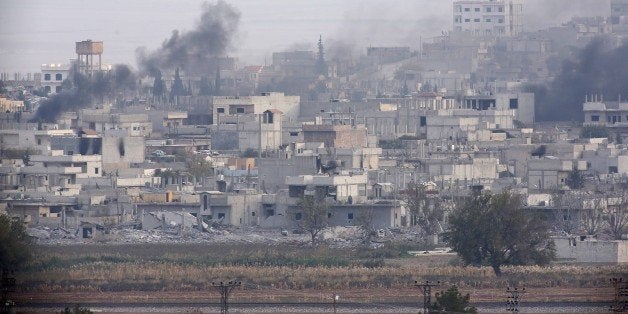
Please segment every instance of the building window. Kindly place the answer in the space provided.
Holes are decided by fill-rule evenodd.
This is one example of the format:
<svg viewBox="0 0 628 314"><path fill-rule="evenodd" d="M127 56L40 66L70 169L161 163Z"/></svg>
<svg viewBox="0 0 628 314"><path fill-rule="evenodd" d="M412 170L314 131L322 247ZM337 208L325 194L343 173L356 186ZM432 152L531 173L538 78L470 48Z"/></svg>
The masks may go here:
<svg viewBox="0 0 628 314"><path fill-rule="evenodd" d="M253 212L251 213L254 218L256 216L256 212Z"/></svg>
<svg viewBox="0 0 628 314"><path fill-rule="evenodd" d="M503 6L499 6L498 8L498 12L503 12L504 11L504 7Z"/></svg>
<svg viewBox="0 0 628 314"><path fill-rule="evenodd" d="M55 92L57 93L61 93L62 90L62 86L56 86L55 88Z"/></svg>
<svg viewBox="0 0 628 314"><path fill-rule="evenodd" d="M426 116L420 116L420 125L421 127L426 126Z"/></svg>
<svg viewBox="0 0 628 314"><path fill-rule="evenodd" d="M225 113L225 109L223 108L217 108L217 113Z"/></svg>
<svg viewBox="0 0 628 314"><path fill-rule="evenodd" d="M504 19L500 18L499 20L498 18L498 23L502 23L503 24L504 23Z"/></svg>
<svg viewBox="0 0 628 314"><path fill-rule="evenodd" d="M328 212L327 217L328 219L332 217L332 213L330 212Z"/></svg>
<svg viewBox="0 0 628 314"><path fill-rule="evenodd" d="M616 166L609 166L608 169L609 174L619 173L618 172L618 167Z"/></svg>
<svg viewBox="0 0 628 314"><path fill-rule="evenodd" d="M62 74L59 74L59 73L55 75L55 80L57 81L61 81L62 79Z"/></svg>
<svg viewBox="0 0 628 314"><path fill-rule="evenodd" d="M470 12L471 9L469 8L465 8L464 11L466 12Z"/></svg>
<svg viewBox="0 0 628 314"><path fill-rule="evenodd" d="M466 23L470 22L470 19L465 19L465 22L468 22Z"/></svg>
<svg viewBox="0 0 628 314"><path fill-rule="evenodd" d="M607 116L607 122L610 123L611 123L612 119L612 117L611 116Z"/></svg>
<svg viewBox="0 0 628 314"><path fill-rule="evenodd" d="M44 74L44 80L46 81L50 81L51 79L51 74Z"/></svg>
<svg viewBox="0 0 628 314"><path fill-rule="evenodd" d="M486 7L486 12L492 12L492 8L490 7Z"/></svg>
<svg viewBox="0 0 628 314"><path fill-rule="evenodd" d="M475 8L475 12L480 12L480 8Z"/></svg>
<svg viewBox="0 0 628 314"><path fill-rule="evenodd" d="M509 109L518 109L518 99L516 98L512 99L510 99L509 104Z"/></svg>
<svg viewBox="0 0 628 314"><path fill-rule="evenodd" d="M302 218L302 213L296 213L295 216L295 220L300 221Z"/></svg>
<svg viewBox="0 0 628 314"><path fill-rule="evenodd" d="M347 215L349 220L355 219L354 218L354 217L353 213L348 213L348 215Z"/></svg>
<svg viewBox="0 0 628 314"><path fill-rule="evenodd" d="M94 171L95 174L99 174L99 169L97 166Z"/></svg>
<svg viewBox="0 0 628 314"><path fill-rule="evenodd" d="M485 21L490 23L492 20L489 18L488 17Z"/></svg>
<svg viewBox="0 0 628 314"><path fill-rule="evenodd" d="M224 219L225 217L225 213L218 213L218 219Z"/></svg>
<svg viewBox="0 0 628 314"><path fill-rule="evenodd" d="M591 117L591 121L596 122L600 120L600 119L599 115L592 115Z"/></svg>
<svg viewBox="0 0 628 314"><path fill-rule="evenodd" d="M236 108L236 113L244 113L244 111L245 113L244 108Z"/></svg>
<svg viewBox="0 0 628 314"><path fill-rule="evenodd" d="M480 22L480 19L478 18L473 20L475 21L473 22Z"/></svg>

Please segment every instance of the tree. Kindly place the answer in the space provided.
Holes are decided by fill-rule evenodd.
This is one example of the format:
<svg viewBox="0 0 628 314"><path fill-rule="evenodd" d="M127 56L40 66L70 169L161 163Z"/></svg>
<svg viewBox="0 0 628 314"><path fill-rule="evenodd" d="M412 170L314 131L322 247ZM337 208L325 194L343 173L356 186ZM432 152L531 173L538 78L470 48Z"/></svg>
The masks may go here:
<svg viewBox="0 0 628 314"><path fill-rule="evenodd" d="M579 170L575 169L573 169L568 175L565 181L566 184L571 190L580 189L584 187L584 178L582 174Z"/></svg>
<svg viewBox="0 0 628 314"><path fill-rule="evenodd" d="M316 64L316 72L319 76L321 75L327 78L328 74L327 64L325 60L325 55L324 48L322 40L322 36L319 36L319 40L317 45L318 47L317 59Z"/></svg>
<svg viewBox="0 0 628 314"><path fill-rule="evenodd" d="M173 99L177 96L181 96L186 94L186 90L183 84L181 77L180 78L179 68L175 68L175 75L173 84L170 93L171 99Z"/></svg>
<svg viewBox="0 0 628 314"><path fill-rule="evenodd" d="M465 264L480 266L486 265L492 267L496 275L501 275L501 265L523 265L532 264L545 265L553 259L555 254L554 244L549 238L547 223L538 216L522 210L522 203L520 195L512 193L507 190L499 194L481 193L474 194L464 205L455 209L449 219L450 228L445 237L451 247L461 258Z"/></svg>
<svg viewBox="0 0 628 314"><path fill-rule="evenodd" d="M372 209L368 209L370 210L365 210L358 214L357 219L357 223L360 229L363 241L365 244L369 244L373 237L377 235L373 221L374 221L374 213Z"/></svg>
<svg viewBox="0 0 628 314"><path fill-rule="evenodd" d="M595 235L599 232L601 225L603 221L603 208L602 200L598 198L592 198L584 200L579 200L582 204L582 209L580 217L580 226L582 231L584 231L588 235Z"/></svg>
<svg viewBox="0 0 628 314"><path fill-rule="evenodd" d="M199 95L206 95L204 96L211 95L212 93L212 89L210 85L207 77L203 76L202 76L200 80L199 87Z"/></svg>
<svg viewBox="0 0 628 314"><path fill-rule="evenodd" d="M155 78L154 76L153 91L153 97L160 99L162 98L164 93L165 93L165 85L160 71L156 71Z"/></svg>
<svg viewBox="0 0 628 314"><path fill-rule="evenodd" d="M608 138L609 136L609 132L606 126L594 125L587 125L581 128L580 135L583 138Z"/></svg>
<svg viewBox="0 0 628 314"><path fill-rule="evenodd" d="M628 233L628 192L624 191L622 195L616 197L612 197L608 199L607 209L605 210L604 216L607 226L607 232L616 240L621 240L624 234Z"/></svg>
<svg viewBox="0 0 628 314"><path fill-rule="evenodd" d="M6 214L2 214L0 217L0 269L3 274L19 270L23 265L29 261L32 255L31 251L33 242L20 221L14 220Z"/></svg>
<svg viewBox="0 0 628 314"><path fill-rule="evenodd" d="M428 192L425 185L421 183L410 182L407 188L402 193L402 199L411 215L410 221L412 226L419 226L429 235L436 234L439 230L439 221L443 219L444 212L437 197L431 196Z"/></svg>
<svg viewBox="0 0 628 314"><path fill-rule="evenodd" d="M327 216L328 207L323 199L317 199L316 197L309 195L303 195L297 203L297 208L291 217L295 220L299 229L310 234L312 245L315 245L318 234L328 225Z"/></svg>
<svg viewBox="0 0 628 314"><path fill-rule="evenodd" d="M187 158L186 161L187 170L194 180L196 184L196 182L201 181L205 178L211 175L213 171L213 164L207 157L196 155L194 155Z"/></svg>
<svg viewBox="0 0 628 314"><path fill-rule="evenodd" d="M477 313L477 308L469 306L470 294L463 295L460 293L457 286L453 284L448 290L444 292L436 293L436 301L430 307L430 312L437 313Z"/></svg>

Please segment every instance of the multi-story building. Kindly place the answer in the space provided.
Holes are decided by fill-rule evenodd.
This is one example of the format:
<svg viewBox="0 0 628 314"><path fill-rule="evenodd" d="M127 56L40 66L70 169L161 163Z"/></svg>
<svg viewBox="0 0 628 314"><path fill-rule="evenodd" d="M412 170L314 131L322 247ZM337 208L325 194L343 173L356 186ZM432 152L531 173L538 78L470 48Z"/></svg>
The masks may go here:
<svg viewBox="0 0 628 314"><path fill-rule="evenodd" d="M588 101L583 104L584 120L584 125L598 125L605 126L619 138L624 139L628 138L628 102L614 101L605 101L596 99L594 100Z"/></svg>
<svg viewBox="0 0 628 314"><path fill-rule="evenodd" d="M454 32L463 33L468 33L478 36L514 36L522 32L523 28L523 24L522 20L523 14L523 4L521 0L463 0L454 2L453 13Z"/></svg>
<svg viewBox="0 0 628 314"><path fill-rule="evenodd" d="M611 22L613 25L624 24L628 24L628 0L611 0Z"/></svg>
<svg viewBox="0 0 628 314"><path fill-rule="evenodd" d="M213 124L226 124L229 120L225 120L240 115L261 114L268 110L275 109L279 110L284 114L283 118L286 120L296 120L299 114L300 100L300 96L288 96L283 93L273 92L265 92L260 95L240 97L238 96L215 96L212 98L213 112Z"/></svg>
<svg viewBox="0 0 628 314"><path fill-rule="evenodd" d="M70 73L71 64L42 64L41 69L41 85L43 89L46 93L60 93L62 90L62 85L63 81L67 79Z"/></svg>

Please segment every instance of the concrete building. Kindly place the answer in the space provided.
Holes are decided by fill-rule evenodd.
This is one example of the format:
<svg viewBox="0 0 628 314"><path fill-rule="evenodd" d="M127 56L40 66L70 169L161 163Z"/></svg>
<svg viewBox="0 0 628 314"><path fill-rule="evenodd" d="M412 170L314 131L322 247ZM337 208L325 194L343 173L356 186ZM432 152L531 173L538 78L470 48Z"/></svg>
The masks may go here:
<svg viewBox="0 0 628 314"><path fill-rule="evenodd" d="M70 73L71 65L69 64L41 64L41 85L45 93L60 93L62 90L62 85L64 80L68 79Z"/></svg>
<svg viewBox="0 0 628 314"><path fill-rule="evenodd" d="M334 148L362 148L367 147L367 131L364 125L343 125L321 124L303 124L303 137L305 142L320 142L325 144L325 147Z"/></svg>
<svg viewBox="0 0 628 314"><path fill-rule="evenodd" d="M129 114L112 112L108 107L103 109L82 109L79 113L79 121L78 123L80 128L94 130L101 133L104 133L109 130L126 130L129 136L138 136L147 137L152 134L152 123L146 114Z"/></svg>
<svg viewBox="0 0 628 314"><path fill-rule="evenodd" d="M481 110L514 110L514 119L527 124L534 123L534 114L535 110L534 93L503 94L499 94L484 96L480 95L476 96L465 96L462 102L462 108Z"/></svg>
<svg viewBox="0 0 628 314"><path fill-rule="evenodd" d="M287 120L297 120L299 114L300 96L287 96L283 93L269 92L265 92L260 95L254 96L216 96L212 97L213 124L221 124L234 123L230 117L255 114L259 115L268 110L279 110L284 114L283 118Z"/></svg>
<svg viewBox="0 0 628 314"><path fill-rule="evenodd" d="M519 0L462 0L458 1L454 1L453 10L453 32L466 33L477 36L515 36L523 31L523 1Z"/></svg>
<svg viewBox="0 0 628 314"><path fill-rule="evenodd" d="M51 146L54 138L72 136L76 136L75 131L69 129L57 130L59 129L39 130L35 124L34 128L18 129L4 129L0 130L0 146L7 148L20 149L33 149L32 153L37 152L45 154L51 150Z"/></svg>
<svg viewBox="0 0 628 314"><path fill-rule="evenodd" d="M242 152L248 149L252 149L258 152L264 152L277 151L282 144L282 120L283 114L280 110L274 109L269 109L260 114L246 114L231 116L224 116L220 117L220 124L212 125L211 129L212 139L212 149L217 150L237 150Z"/></svg>
<svg viewBox="0 0 628 314"><path fill-rule="evenodd" d="M615 25L628 24L628 0L611 0L611 22L615 27Z"/></svg>
<svg viewBox="0 0 628 314"><path fill-rule="evenodd" d="M566 186L566 180L570 172L575 169L580 170L586 170L586 162L575 162L572 160L566 160L551 156L547 156L542 158L528 160L527 172L528 185L528 189L533 190L551 190L564 189Z"/></svg>
<svg viewBox="0 0 628 314"><path fill-rule="evenodd" d="M0 112L6 113L19 112L23 111L24 109L24 101L12 100L8 99L5 97L0 97Z"/></svg>
<svg viewBox="0 0 628 314"><path fill-rule="evenodd" d="M258 226L263 219L262 206L262 195L251 189L242 189L227 193L213 191L203 192L199 193L200 201L200 209L199 213L203 219L210 220L226 225L239 226Z"/></svg>
<svg viewBox="0 0 628 314"><path fill-rule="evenodd" d="M583 263L618 264L624 264L628 263L628 240L621 240L609 241L590 239L586 236L568 237L554 238L554 242L556 246L556 255L557 259L569 262Z"/></svg>
<svg viewBox="0 0 628 314"><path fill-rule="evenodd" d="M605 101L596 99L591 101L588 101L583 104L584 120L584 125L597 125L606 126L610 131L618 136L623 140L628 140L628 102L614 101Z"/></svg>

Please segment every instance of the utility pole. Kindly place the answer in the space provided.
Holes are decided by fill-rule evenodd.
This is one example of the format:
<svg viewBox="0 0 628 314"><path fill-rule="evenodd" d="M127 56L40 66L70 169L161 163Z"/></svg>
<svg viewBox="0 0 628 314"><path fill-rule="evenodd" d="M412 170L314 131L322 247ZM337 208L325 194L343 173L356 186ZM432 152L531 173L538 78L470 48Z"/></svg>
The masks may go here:
<svg viewBox="0 0 628 314"><path fill-rule="evenodd" d="M526 292L525 287L520 290L516 287L513 288L507 287L506 291L508 295L507 298L507 302L508 308L505 310L512 312L519 312L520 299L521 295L522 294Z"/></svg>
<svg viewBox="0 0 628 314"><path fill-rule="evenodd" d="M228 312L228 302L229 296L233 289L237 287L241 286L241 282L237 281L232 281L226 282L226 283L222 281L218 283L212 282L212 287L216 288L221 294L221 314L227 314Z"/></svg>
<svg viewBox="0 0 628 314"><path fill-rule="evenodd" d="M9 297L9 293L15 292L16 280L14 277L11 277L8 271L3 271L2 274L0 284L1 293L0 306L0 313L11 313L12 308L13 310L14 303Z"/></svg>
<svg viewBox="0 0 628 314"><path fill-rule="evenodd" d="M333 298L333 313L336 314L337 312L337 303L339 299L339 296L338 295L334 295Z"/></svg>
<svg viewBox="0 0 628 314"><path fill-rule="evenodd" d="M628 281L624 281L623 278L611 278L610 280L615 290L614 304L610 308L611 312L624 312L628 311Z"/></svg>
<svg viewBox="0 0 628 314"><path fill-rule="evenodd" d="M425 283L420 283L416 280L414 286L418 287L419 289L423 294L424 301L423 304L423 313L425 314L429 314L430 310L431 302L431 293L432 287L439 286L440 284L440 280L435 283L430 283L429 281L425 281Z"/></svg>

